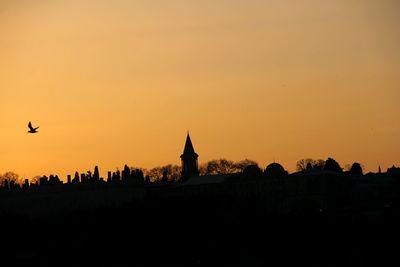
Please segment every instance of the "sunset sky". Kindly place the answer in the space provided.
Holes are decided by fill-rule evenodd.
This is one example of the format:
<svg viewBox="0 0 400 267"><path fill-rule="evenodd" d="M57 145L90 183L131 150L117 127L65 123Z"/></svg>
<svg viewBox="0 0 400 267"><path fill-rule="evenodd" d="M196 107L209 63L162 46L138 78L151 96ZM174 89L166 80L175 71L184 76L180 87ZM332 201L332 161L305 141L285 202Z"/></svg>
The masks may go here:
<svg viewBox="0 0 400 267"><path fill-rule="evenodd" d="M263 168L274 160L294 172L296 161L302 158L335 158L343 167L355 161L362 163L367 171L377 171L379 164L383 170L400 162L400 1L394 0L157 0L150 1L122 0L0 0L0 172L13 171L27 178L39 175L59 174L62 179L76 171L85 172L98 164L101 176L124 165L149 168L170 163L178 165L188 129L200 163L223 157L236 161L247 158L257 161ZM29 120L40 129L38 134L27 134Z"/></svg>

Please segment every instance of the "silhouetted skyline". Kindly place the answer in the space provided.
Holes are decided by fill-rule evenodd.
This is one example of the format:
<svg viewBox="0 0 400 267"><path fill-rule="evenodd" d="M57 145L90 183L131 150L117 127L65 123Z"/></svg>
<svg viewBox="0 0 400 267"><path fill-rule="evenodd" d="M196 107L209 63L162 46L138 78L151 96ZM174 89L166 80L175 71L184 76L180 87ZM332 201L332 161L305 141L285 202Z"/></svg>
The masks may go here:
<svg viewBox="0 0 400 267"><path fill-rule="evenodd" d="M237 162L224 158L210 160L201 164L198 163L198 155L195 151L188 131L183 151L184 152L180 155L181 165L171 164L153 167L148 169L140 166L133 166L129 167L124 163L124 171L127 168L134 170L141 170L143 178L146 177L150 181L159 181L166 179L177 181L181 179L187 179L193 176L215 174L232 174L236 172L242 172L246 166L253 165L259 166L259 162L249 159L243 159ZM363 164L356 162L342 166L334 159L329 156L327 160L306 158L300 159L296 162L296 168L293 172L306 170L312 168L335 170L362 173L367 172ZM9 177L15 182L21 185L27 183L34 183L41 179L45 179L42 181L47 181L47 174L36 175L35 177L27 177L19 174L12 171L8 171L3 174L0 173L0 178ZM54 176L57 181L70 183L71 181L80 182L84 179L90 180L93 172L89 170L82 172L82 170L76 170L74 179L71 178L71 172L64 177L52 174L50 174L50 180ZM107 181L118 179L113 177L120 177L120 171L118 167L111 171L107 170ZM96 165L94 171L96 180L100 180L98 165ZM33 128L30 121L28 133L35 133L39 127ZM376 170L368 173L381 173L381 166L379 165ZM395 168L394 164L390 167ZM102 178L104 182L106 179Z"/></svg>
<svg viewBox="0 0 400 267"><path fill-rule="evenodd" d="M3 231L0 252L20 264L50 266L61 259L66 259L61 263L69 266L89 262L95 265L106 263L142 266L199 266L251 266L255 261L262 266L269 264L304 264L338 266L351 266L355 263L366 262L374 266L398 259L394 242L383 242L383 237L392 237L400 219L400 168L393 167L384 172L364 174L361 163L355 162L345 171L335 159L302 159L297 162L297 172L290 173L279 163L271 162L265 168L250 160L235 162L225 159L209 161L206 166L199 166L197 160L199 156L188 132L181 158L181 167L170 165L148 172L125 165L122 170L108 171L106 177L102 176L98 166L86 172L69 175L65 184L57 175L43 176L31 182L26 179L22 185L16 183L15 176L8 174L8 179L0 178L0 220ZM16 250L13 244L18 243L25 245ZM311 242L306 246L298 246L305 240Z"/></svg>
<svg viewBox="0 0 400 267"><path fill-rule="evenodd" d="M107 171L126 164L148 168L169 164L180 165L181 141L188 128L199 142L196 148L201 155L200 164L216 158L225 158L237 161L248 157L264 165L275 160L294 172L297 159L303 158L326 159L331 156L343 165L361 162L367 171L376 171L379 164L384 169L399 164L399 104L400 66L398 1L319 1L259 0L217 1L159 1L157 5L149 2L119 0L96 3L90 0L73 1L61 0L56 3L41 1L26 5L16 1L1 2L0 34L3 40L0 46L1 129L0 134L0 173L13 171L25 177L54 173L63 177L77 170L87 170L96 165ZM26 135L26 124L30 120L41 127L39 134Z"/></svg>
<svg viewBox="0 0 400 267"><path fill-rule="evenodd" d="M180 0L136 1L119 0L107 1L80 0L34 1L10 1L0 1L0 227L0 256L2 265L41 266L294 266L399 266L397 229L400 224L400 89L400 0L366 0L306 1L286 0L184 1Z"/></svg>
<svg viewBox="0 0 400 267"><path fill-rule="evenodd" d="M216 179L218 175L235 175L237 174L257 178L261 175L262 169L257 162L249 159L245 159L238 162L231 161L224 158L211 160L201 165L197 164L199 156L195 151L191 138L188 131L184 147L183 152L180 156L181 160L181 166L169 164L168 165L155 167L150 170L138 167L130 167L125 163L123 170L107 171L107 177L101 176L98 165L96 165L93 172L90 170L80 173L76 170L74 176L68 174L65 181L57 175L54 174L37 176L31 179L21 177L16 173L10 171L0 175L0 187L7 189L17 189L42 186L69 184L104 183L110 183L121 182L140 185L147 184L159 184L164 185L174 183L185 183L194 177L198 177L198 182ZM293 173L294 177L300 173L313 170L317 170L340 173L344 173L356 177L363 176L365 171L363 165L358 162L343 167L334 159L329 156L327 160L306 158L298 160L296 164L296 172ZM276 177L286 176L290 174L282 165L274 161L265 168L264 172L267 176ZM390 173L399 169L393 165L392 168L388 168L387 173ZM369 172L367 175L381 174L381 168L379 165L377 173ZM29 126L34 133L37 128L34 129L29 121Z"/></svg>

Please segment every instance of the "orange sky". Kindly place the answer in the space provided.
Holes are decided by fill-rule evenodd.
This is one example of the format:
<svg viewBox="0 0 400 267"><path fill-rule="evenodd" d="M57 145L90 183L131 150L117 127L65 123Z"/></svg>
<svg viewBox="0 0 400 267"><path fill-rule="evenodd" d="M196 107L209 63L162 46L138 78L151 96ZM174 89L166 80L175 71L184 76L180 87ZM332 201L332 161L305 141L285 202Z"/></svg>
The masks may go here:
<svg viewBox="0 0 400 267"><path fill-rule="evenodd" d="M358 160L369 171L376 171L379 163L384 170L391 165L400 165L400 49L400 2L396 0L341 0L333 1L311 0L209 0L195 1L173 0L143 1L113 0L66 0L18 1L0 1L0 137L0 172L13 171L25 177L55 173L65 179L65 175L90 170L97 164L102 175L125 164L147 168L170 163L178 164L188 129L201 162L222 157L234 160L248 158L258 161L263 168L274 160L283 164L289 171L293 171L297 159L334 157L343 166ZM36 135L26 134L28 120L41 127Z"/></svg>

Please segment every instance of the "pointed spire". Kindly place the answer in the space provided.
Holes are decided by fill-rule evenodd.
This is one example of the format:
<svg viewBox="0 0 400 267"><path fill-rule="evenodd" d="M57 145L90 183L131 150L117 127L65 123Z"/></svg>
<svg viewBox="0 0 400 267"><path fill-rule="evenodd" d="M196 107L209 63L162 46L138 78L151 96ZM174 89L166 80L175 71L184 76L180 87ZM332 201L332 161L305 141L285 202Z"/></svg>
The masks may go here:
<svg viewBox="0 0 400 267"><path fill-rule="evenodd" d="M379 165L378 169L378 173L381 173L381 166Z"/></svg>
<svg viewBox="0 0 400 267"><path fill-rule="evenodd" d="M183 154L184 155L191 155L196 154L194 150L193 143L192 145L191 139L189 133L189 131L188 131L186 140L184 149Z"/></svg>
<svg viewBox="0 0 400 267"><path fill-rule="evenodd" d="M188 131L183 153L180 157L182 161L182 181L186 180L187 179L192 176L197 176L199 175L198 164L198 155L195 151Z"/></svg>

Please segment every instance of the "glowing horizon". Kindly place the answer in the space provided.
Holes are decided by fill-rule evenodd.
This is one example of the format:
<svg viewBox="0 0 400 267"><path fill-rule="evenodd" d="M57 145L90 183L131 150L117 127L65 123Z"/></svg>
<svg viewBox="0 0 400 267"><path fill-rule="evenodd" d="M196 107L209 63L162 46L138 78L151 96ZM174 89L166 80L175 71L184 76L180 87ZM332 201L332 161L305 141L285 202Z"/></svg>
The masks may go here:
<svg viewBox="0 0 400 267"><path fill-rule="evenodd" d="M400 96L400 17L400 2L389 0L316 1L273 0L203 1L196 3L178 0L142 1L106 0L46 1L1 1L0 6L0 87L0 121L3 128L0 132L0 174L10 170L27 179L39 175L58 174L64 181L67 174L90 171L98 164L102 176L125 165L147 168L169 164L179 164L188 129L201 163L214 159L225 158L237 161L247 158L257 161L262 168L274 161L281 163L290 173L294 171L297 160L304 158L326 159L331 156L343 167L354 162L364 164L366 172L400 165L400 121L398 100ZM39 127L39 133L32 135L26 134L28 121Z"/></svg>

